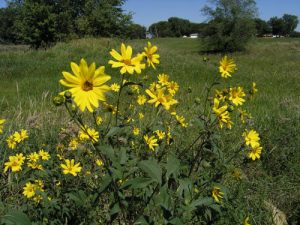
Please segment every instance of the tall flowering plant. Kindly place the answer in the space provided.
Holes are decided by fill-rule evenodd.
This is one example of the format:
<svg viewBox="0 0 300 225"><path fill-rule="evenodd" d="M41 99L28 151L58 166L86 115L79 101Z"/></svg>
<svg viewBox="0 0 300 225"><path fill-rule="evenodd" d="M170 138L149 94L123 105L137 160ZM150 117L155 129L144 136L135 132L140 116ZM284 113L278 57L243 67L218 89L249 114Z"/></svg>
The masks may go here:
<svg viewBox="0 0 300 225"><path fill-rule="evenodd" d="M229 86L222 89L216 88L225 79L233 79L237 67L234 61L227 56L221 58L218 75L216 71L214 83L207 84L205 95L196 98L192 110L185 111L186 102L180 100L180 85L165 73L155 74L160 61L157 47L149 42L144 51L134 55L132 47L123 43L119 51L114 49L110 50L111 59L108 63L117 73L108 75L104 66L97 67L95 63L90 64L83 58L79 63L71 62L69 71L62 72L62 79L58 82L66 89L53 99L54 104L58 106L64 105L70 116L70 122L60 132L54 146L50 143L39 146L30 145L30 140L35 138L31 132L24 129L7 136L6 147L11 149L6 157L3 169L4 177L9 183L11 191L16 194L22 210L34 221L44 224L123 224L127 225L140 224L206 224L221 220L231 203L229 197L232 186L228 180L242 180L241 169L243 165L260 158L262 150L259 133L249 123L252 119L251 115L243 108L247 101L252 98L257 91L255 82L248 91L240 86ZM243 130L236 145L229 150L221 137L236 127ZM248 224L251 219L246 210L242 210L236 222L242 224ZM4 133L6 120L0 119L0 132ZM112 78L120 82L109 83ZM14 214L11 218L21 216ZM4 217L4 223L8 217Z"/></svg>

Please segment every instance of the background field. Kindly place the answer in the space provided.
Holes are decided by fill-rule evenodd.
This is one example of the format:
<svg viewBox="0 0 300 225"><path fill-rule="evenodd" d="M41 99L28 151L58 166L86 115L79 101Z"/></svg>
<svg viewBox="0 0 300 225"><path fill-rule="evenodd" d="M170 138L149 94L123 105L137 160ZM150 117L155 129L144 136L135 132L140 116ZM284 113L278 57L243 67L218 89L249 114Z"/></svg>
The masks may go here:
<svg viewBox="0 0 300 225"><path fill-rule="evenodd" d="M300 153L299 148L300 138L299 134L300 128L300 39L261 39L252 41L247 52L230 55L235 59L239 69L232 78L232 82L246 87L255 81L259 90L256 99L247 107L255 119L255 126L262 136L264 151L261 161L253 163L250 169L244 172L249 182L244 188L245 195L251 196L253 205L248 206L256 209L257 218L264 219L265 211L259 209L264 208L262 200L266 200L276 206L286 214L290 224L300 224ZM11 128L29 126L33 120L38 121L41 126L48 126L59 127L63 121L59 115L62 113L51 104L52 96L57 94L61 89L57 81L62 77L61 70L71 71L69 65L70 61L79 62L80 58L85 58L90 62L94 61L99 65L106 65L109 59L108 54L111 48L118 48L120 40L102 39L80 39L68 43L58 44L49 50L31 50L26 46L0 46L0 116L11 120ZM206 82L213 80L214 76L218 76L217 66L221 55L201 55L199 51L201 44L198 40L184 39L155 39L151 42L159 46L161 57L161 63L156 74L147 74L152 77L162 72L169 74L172 78L180 84L182 97L187 93L187 89L191 88L192 92L187 99L183 99L187 105L193 103L195 97L203 98L203 92ZM136 51L140 51L146 42L140 39L139 41L130 41ZM107 66L107 74L113 74L112 70ZM209 62L203 62L203 57L209 57ZM241 135L233 130L231 135ZM114 77L112 81L118 81L120 77Z"/></svg>

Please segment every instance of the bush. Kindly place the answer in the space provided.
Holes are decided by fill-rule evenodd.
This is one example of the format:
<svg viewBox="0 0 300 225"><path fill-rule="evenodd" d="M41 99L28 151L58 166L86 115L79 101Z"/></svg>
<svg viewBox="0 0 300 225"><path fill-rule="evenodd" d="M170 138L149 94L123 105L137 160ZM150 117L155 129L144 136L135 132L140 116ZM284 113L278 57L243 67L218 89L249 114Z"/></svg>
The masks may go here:
<svg viewBox="0 0 300 225"><path fill-rule="evenodd" d="M204 38L202 40L204 45L202 50L210 52L228 52L239 51L244 50L247 43L256 33L254 19L256 11L255 2L251 0L217 0L213 1L217 7L216 8L205 6L202 11L212 19L210 21L204 30L203 33Z"/></svg>
<svg viewBox="0 0 300 225"><path fill-rule="evenodd" d="M235 62L226 56L220 61L219 72L212 83L207 84L205 95L195 99L194 105L188 112L183 96L181 108L178 99L179 85L166 74L159 74L157 78L145 76L161 62L156 47L149 43L142 52L133 56L131 46L121 45L121 53L113 49L110 53L112 57L108 64L120 71L114 75L119 78L119 82L108 85L111 76L106 74L104 66L96 67L95 63L89 64L82 58L79 64L72 62L70 72L64 71L60 84L68 89L54 97L53 102L56 106L65 108L70 117L69 122L60 129L56 139L47 138L43 140L38 126L28 129L19 129L13 132L6 129L7 123L4 119L0 119L1 147L11 149L1 155L1 165L4 169L1 180L4 185L0 190L3 202L2 213L2 224L47 224L173 224L247 224L251 219L248 205L235 197L239 194L239 186L244 182L240 170L261 157L260 135L253 129L253 121L250 115L243 107L258 92L254 82L247 92L243 87L230 85L227 81L222 89L215 87L232 76L237 68ZM239 140L232 140L230 129L237 129L242 132ZM189 121L184 117L189 114Z"/></svg>

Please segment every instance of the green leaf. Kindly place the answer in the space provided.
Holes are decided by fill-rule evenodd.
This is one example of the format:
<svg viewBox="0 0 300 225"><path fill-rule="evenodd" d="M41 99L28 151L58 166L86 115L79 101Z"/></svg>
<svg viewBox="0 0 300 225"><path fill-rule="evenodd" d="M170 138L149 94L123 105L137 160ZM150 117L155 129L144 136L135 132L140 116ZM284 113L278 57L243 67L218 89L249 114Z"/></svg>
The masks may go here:
<svg viewBox="0 0 300 225"><path fill-rule="evenodd" d="M149 225L149 224L145 218L143 217L145 216L141 216L134 224L135 225Z"/></svg>
<svg viewBox="0 0 300 225"><path fill-rule="evenodd" d="M154 180L160 184L162 183L162 170L160 166L156 160L152 159L150 160L145 160L138 163L138 167L144 172L147 174Z"/></svg>
<svg viewBox="0 0 300 225"><path fill-rule="evenodd" d="M123 188L130 186L132 189L145 188L154 181L150 178L139 177L129 180L127 182L126 181L122 187Z"/></svg>
<svg viewBox="0 0 300 225"><path fill-rule="evenodd" d="M106 190L109 185L110 185L112 180L110 175L105 175L102 180L102 182L100 188L98 192L99 192L99 194Z"/></svg>
<svg viewBox="0 0 300 225"><path fill-rule="evenodd" d="M167 171L166 176L168 180L170 176L170 175L174 175L174 177L175 179L178 175L180 168L180 162L176 156L172 154L168 155L168 156L166 168Z"/></svg>
<svg viewBox="0 0 300 225"><path fill-rule="evenodd" d="M3 216L1 223L5 224L6 225L32 225L32 223L28 217L27 215L22 212L16 211L12 211Z"/></svg>
<svg viewBox="0 0 300 225"><path fill-rule="evenodd" d="M201 206L209 206L213 204L214 202L212 198L210 197L203 197L205 198L200 198L191 202L190 206L193 208L194 208Z"/></svg>
<svg viewBox="0 0 300 225"><path fill-rule="evenodd" d="M178 225L183 225L182 221L178 218L176 217L177 218L173 218L170 222L169 220L169 224Z"/></svg>

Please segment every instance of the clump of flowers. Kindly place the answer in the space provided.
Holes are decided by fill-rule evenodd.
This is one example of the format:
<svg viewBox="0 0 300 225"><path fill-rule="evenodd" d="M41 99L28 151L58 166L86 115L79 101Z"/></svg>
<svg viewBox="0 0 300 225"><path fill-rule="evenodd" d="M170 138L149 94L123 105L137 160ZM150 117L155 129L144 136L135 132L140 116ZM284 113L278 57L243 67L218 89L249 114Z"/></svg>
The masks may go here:
<svg viewBox="0 0 300 225"><path fill-rule="evenodd" d="M142 51L133 55L133 48L129 45L121 44L119 52L113 49L109 52L112 58L107 62L118 74L106 75L104 66L96 67L96 63L88 64L85 59L81 59L79 64L71 62L71 72L62 72L62 78L59 82L65 90L52 100L56 106L64 106L70 117L69 123L59 130L57 140L39 145L35 131L22 129L4 138L6 147L10 149L5 159L3 172L12 193L23 193L17 200L28 207L24 207L34 220L47 224L47 216L55 215L57 224L76 223L99 224L196 224L201 221L207 225L222 216L221 210L227 207L227 195L234 186L228 177L236 177L235 182L242 182L241 170L242 166L260 158L262 153L261 138L257 131L249 127L252 116L244 107L257 91L255 82L249 91L240 85L232 86L227 82L224 88L213 89L215 85L222 83L222 78L229 79L236 70L235 61L226 56L220 60L219 73L215 75L215 80L206 90L206 95L197 97L192 107L187 106L188 99L180 93L185 89L172 79L171 74L159 70L160 58L157 46L148 42ZM235 127L242 127L243 134L238 136L235 147L228 147L226 142L221 138L228 130L232 133ZM0 118L0 133L2 134L5 120ZM248 225L249 217L237 222ZM192 89L188 88L187 94L191 95Z"/></svg>

